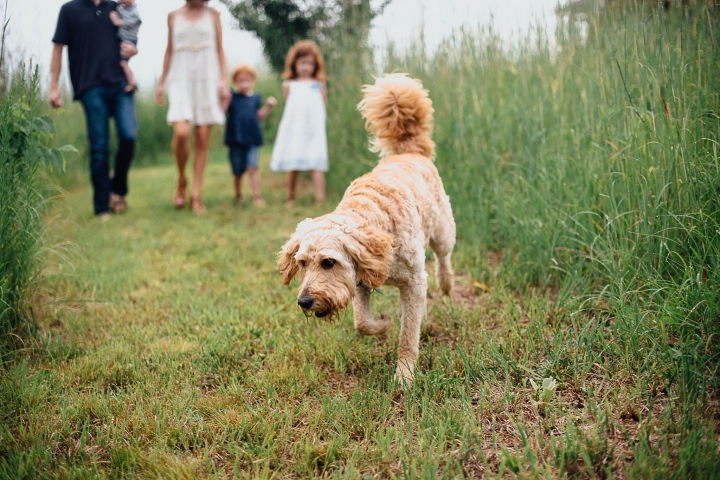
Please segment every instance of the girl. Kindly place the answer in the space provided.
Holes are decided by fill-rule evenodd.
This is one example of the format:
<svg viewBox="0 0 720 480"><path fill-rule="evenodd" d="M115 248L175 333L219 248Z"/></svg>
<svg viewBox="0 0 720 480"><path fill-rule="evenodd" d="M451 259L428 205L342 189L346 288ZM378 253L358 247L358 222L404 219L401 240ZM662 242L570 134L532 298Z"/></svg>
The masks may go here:
<svg viewBox="0 0 720 480"><path fill-rule="evenodd" d="M193 186L190 205L193 211L199 214L206 212L201 197L201 191L205 167L207 162L210 136L212 125L223 125L225 121L224 107L229 100L230 92L226 82L226 63L222 42L222 30L218 11L206 6L207 0L186 0L184 7L170 13L168 18L169 34L162 75L156 89L156 101L163 106L166 79L169 100L168 123L173 125L172 149L176 160L179 172L178 184L174 199L175 207L180 208L185 206L185 191L187 183L185 169L190 153L189 137L195 127L195 152L193 170Z"/></svg>
<svg viewBox="0 0 720 480"><path fill-rule="evenodd" d="M274 147L270 166L273 171L289 171L287 204L290 208L295 206L297 178L299 171L311 171L314 186L316 205L325 201L325 187L324 172L328 170L328 156L326 132L326 105L327 99L324 61L316 42L305 40L296 43L288 53L283 74L283 91L287 101L279 127Z"/></svg>

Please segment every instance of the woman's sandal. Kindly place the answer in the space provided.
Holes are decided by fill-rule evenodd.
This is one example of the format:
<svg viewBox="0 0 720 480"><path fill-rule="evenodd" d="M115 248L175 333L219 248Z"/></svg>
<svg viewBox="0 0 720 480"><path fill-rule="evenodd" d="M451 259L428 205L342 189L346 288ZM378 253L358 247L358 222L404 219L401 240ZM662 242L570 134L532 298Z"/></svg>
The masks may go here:
<svg viewBox="0 0 720 480"><path fill-rule="evenodd" d="M199 215L203 214L207 211L206 210L205 206L200 197L198 197L192 196L190 202L191 208L193 212Z"/></svg>
<svg viewBox="0 0 720 480"><path fill-rule="evenodd" d="M185 207L186 203L185 195L185 191L187 184L187 180L179 180L177 190L174 197L174 204L176 208L180 209Z"/></svg>

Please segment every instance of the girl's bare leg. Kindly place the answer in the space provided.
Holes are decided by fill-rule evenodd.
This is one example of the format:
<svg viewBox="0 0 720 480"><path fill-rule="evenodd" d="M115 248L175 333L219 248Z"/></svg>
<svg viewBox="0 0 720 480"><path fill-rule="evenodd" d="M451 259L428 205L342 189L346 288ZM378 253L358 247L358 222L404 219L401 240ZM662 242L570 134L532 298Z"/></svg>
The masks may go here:
<svg viewBox="0 0 720 480"><path fill-rule="evenodd" d="M293 207L295 206L296 192L296 188L297 180L299 172L297 171L290 171L288 177L288 195L287 202L288 206Z"/></svg>
<svg viewBox="0 0 720 480"><path fill-rule="evenodd" d="M185 170L190 154L190 149L189 138L193 127L187 122L177 122L173 124L173 136L171 146L175 159L179 174L178 181L178 185L174 200L177 207L182 207L185 203L185 190L187 183L187 179L185 174Z"/></svg>
<svg viewBox="0 0 720 480"><path fill-rule="evenodd" d="M325 183L324 172L317 170L313 170L311 173L314 186L315 194L315 201L316 205L323 204L326 198L325 187Z"/></svg>
<svg viewBox="0 0 720 480"><path fill-rule="evenodd" d="M261 196L260 187L260 181L258 169L253 167L248 167L247 169L250 181L251 188L253 193L253 200L255 205L260 207L265 206L265 202Z"/></svg>

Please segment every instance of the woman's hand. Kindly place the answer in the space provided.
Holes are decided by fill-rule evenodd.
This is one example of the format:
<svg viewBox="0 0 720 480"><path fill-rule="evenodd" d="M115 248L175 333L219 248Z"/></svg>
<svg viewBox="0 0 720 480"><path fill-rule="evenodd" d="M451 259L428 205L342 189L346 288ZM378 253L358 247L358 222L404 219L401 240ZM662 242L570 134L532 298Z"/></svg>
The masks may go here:
<svg viewBox="0 0 720 480"><path fill-rule="evenodd" d="M221 79L219 87L219 93L221 105L223 110L227 112L231 99L231 93L226 81L222 80Z"/></svg>
<svg viewBox="0 0 720 480"><path fill-rule="evenodd" d="M156 88L155 95L155 100L158 105L163 106L165 105L164 90L164 85L161 81L157 86Z"/></svg>
<svg viewBox="0 0 720 480"><path fill-rule="evenodd" d="M227 82L224 80L220 80L220 100L221 102L225 102L230 99L231 96L230 91L230 87L228 87Z"/></svg>

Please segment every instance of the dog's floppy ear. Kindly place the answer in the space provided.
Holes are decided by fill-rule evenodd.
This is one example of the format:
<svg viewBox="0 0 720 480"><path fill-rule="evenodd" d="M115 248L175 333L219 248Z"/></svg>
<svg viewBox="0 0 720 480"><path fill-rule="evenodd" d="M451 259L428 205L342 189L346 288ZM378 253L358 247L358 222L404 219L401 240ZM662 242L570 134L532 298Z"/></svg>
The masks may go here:
<svg viewBox="0 0 720 480"><path fill-rule="evenodd" d="M357 280L369 288L376 288L382 285L387 279L392 259L392 236L374 226L364 225L349 231L349 241L344 245L355 265Z"/></svg>
<svg viewBox="0 0 720 480"><path fill-rule="evenodd" d="M288 285L298 272L299 266L295 258L295 256L299 249L301 240L310 224L312 219L308 218L298 224L296 231L291 237L283 246L278 254L277 266L282 276L283 285Z"/></svg>

